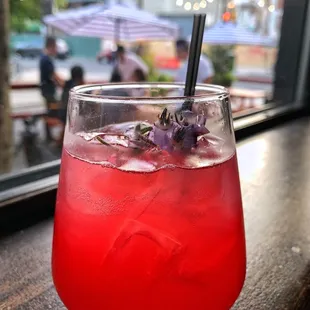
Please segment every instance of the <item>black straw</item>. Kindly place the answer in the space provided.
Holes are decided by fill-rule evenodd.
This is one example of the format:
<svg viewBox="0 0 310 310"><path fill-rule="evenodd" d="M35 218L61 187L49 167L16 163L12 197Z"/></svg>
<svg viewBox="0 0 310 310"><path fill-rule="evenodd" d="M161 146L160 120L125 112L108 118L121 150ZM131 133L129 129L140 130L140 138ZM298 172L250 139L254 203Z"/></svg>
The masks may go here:
<svg viewBox="0 0 310 310"><path fill-rule="evenodd" d="M184 94L186 97L195 95L195 90L197 79L199 64L200 60L203 36L205 26L206 14L195 14L194 16L192 33L190 46L188 63L186 79Z"/></svg>

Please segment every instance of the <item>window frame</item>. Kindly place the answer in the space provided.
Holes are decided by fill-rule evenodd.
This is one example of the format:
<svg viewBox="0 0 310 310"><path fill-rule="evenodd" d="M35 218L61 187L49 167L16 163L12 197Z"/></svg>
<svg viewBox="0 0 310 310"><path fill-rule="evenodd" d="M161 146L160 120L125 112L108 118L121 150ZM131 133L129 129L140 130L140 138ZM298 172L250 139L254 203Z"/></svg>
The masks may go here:
<svg viewBox="0 0 310 310"><path fill-rule="evenodd" d="M308 0L284 0L284 4L281 28L281 34L278 46L278 57L275 66L274 91L273 98L273 102L280 102L282 105L295 103L297 99L301 105L304 96L300 96L304 90L305 70L308 70L309 54L305 53L309 51L309 36L307 36L309 29L309 20L310 16ZM302 87L299 87L301 82Z"/></svg>
<svg viewBox="0 0 310 310"><path fill-rule="evenodd" d="M284 4L278 55L278 59L275 68L274 91L273 102L265 105L262 109L250 110L243 112L234 114L234 124L236 139L237 141L260 131L265 130L281 123L287 121L309 114L310 106L307 101L307 95L306 86L309 81L310 37L310 5L307 0L285 0ZM0 208L9 206L38 197L43 201L42 197L47 196L56 191L58 184L58 176L60 168L60 160L56 160L23 170L22 172L8 175L0 176ZM294 24L290 21L295 20Z"/></svg>

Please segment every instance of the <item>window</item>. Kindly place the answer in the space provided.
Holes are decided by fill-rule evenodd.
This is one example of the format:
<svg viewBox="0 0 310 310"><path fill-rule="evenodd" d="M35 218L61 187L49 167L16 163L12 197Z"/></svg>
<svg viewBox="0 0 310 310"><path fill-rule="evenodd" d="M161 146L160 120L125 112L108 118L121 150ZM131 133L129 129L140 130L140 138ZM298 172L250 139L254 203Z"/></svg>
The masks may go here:
<svg viewBox="0 0 310 310"><path fill-rule="evenodd" d="M144 0L134 2L145 10L179 24L181 35L186 38L190 35L192 23L192 14L198 12L207 12L206 33L220 24L229 24L237 27L246 34L251 34L252 38L264 43L253 44L250 37L248 43L224 44L217 46L207 41L202 49L213 62L216 69L215 82L230 87L233 110L236 121L236 128L241 128L245 131L254 121L261 122L270 116L300 108L304 102L306 80L308 71L309 46L308 25L310 16L308 2L304 0L173 0ZM38 32L23 28L21 33L12 29L11 36L12 56L10 60L11 80L11 118L13 122L13 143L14 154L12 167L8 173L0 175L0 193L13 187L52 176L58 173L60 162L61 148L55 143L46 143L46 121L48 121L52 137L60 137L62 127L45 118L46 107L38 87L38 58L43 48L45 29L41 24ZM54 64L58 73L67 79L72 64L81 63L87 73L86 78L88 82L108 80L112 66L104 63L98 65L96 58L100 50L100 46L111 46L96 38L76 38L57 33L57 38L65 40L64 55L59 55ZM154 57L154 63L158 70L167 75L175 76L179 63L175 57L174 42L145 42L147 52ZM222 58L216 58L220 53ZM0 146L0 152L5 152Z"/></svg>

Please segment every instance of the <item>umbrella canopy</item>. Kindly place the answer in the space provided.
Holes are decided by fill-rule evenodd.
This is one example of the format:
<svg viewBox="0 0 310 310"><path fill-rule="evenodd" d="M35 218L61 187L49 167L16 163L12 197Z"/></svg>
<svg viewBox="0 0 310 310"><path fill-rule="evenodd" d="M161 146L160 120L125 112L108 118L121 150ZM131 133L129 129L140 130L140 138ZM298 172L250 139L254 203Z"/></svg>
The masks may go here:
<svg viewBox="0 0 310 310"><path fill-rule="evenodd" d="M272 38L260 35L247 30L241 26L231 22L220 22L215 25L204 32L203 42L212 45L244 45L267 46L275 46L276 42Z"/></svg>
<svg viewBox="0 0 310 310"><path fill-rule="evenodd" d="M110 40L115 39L121 41L152 40L162 40L175 39L178 35L178 28L176 24L158 18L154 15L148 12L139 9L134 5L117 4L109 6L97 4L75 9L70 9L54 15L49 15L44 17L44 23L64 32L69 35L76 36L98 37Z"/></svg>

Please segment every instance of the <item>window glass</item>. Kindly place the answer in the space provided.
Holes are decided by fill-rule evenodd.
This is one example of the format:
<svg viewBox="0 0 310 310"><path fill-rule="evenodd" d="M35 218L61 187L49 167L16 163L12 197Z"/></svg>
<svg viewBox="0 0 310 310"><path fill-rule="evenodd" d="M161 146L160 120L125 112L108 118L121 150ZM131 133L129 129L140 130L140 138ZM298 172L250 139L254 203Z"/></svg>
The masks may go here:
<svg viewBox="0 0 310 310"><path fill-rule="evenodd" d="M211 66L205 66L210 72L210 82L229 87L232 99L232 109L237 117L244 112L256 111L264 107L276 97L281 105L289 95L276 96L275 92L285 89L297 79L296 69L298 64L286 71L285 58L289 60L286 64L293 63L290 51L293 47L297 57L301 51L297 49L301 46L302 24L306 9L301 6L296 11L285 8L286 2L282 0L139 0L133 1L123 0L123 5L138 7L178 25L180 37L190 41L193 13L207 13L207 18L203 51ZM90 36L71 36L51 27L47 27L41 23L42 15L69 9L81 8L104 1L58 0L52 6L50 1L42 1L42 8L35 7L35 1L13 1L9 12L11 25L9 38L10 44L10 112L8 116L12 121L13 136L12 141L12 165L0 171L1 175L13 174L60 158L64 118L58 116L62 106L63 89L57 85L57 91L50 97L42 94L39 86L48 82L50 77L55 83L54 71L62 80L68 91L71 69L77 64L84 69L83 81L88 83L109 81L113 70L113 62L111 58L116 45L113 40L105 40L100 37ZM152 69L168 80L177 79L184 62L177 55L174 41L160 41L138 40L134 42L122 42L127 50L138 53ZM51 57L44 58L45 38L50 33L56 38L57 53ZM297 21L291 27L290 39L287 33L281 33L283 19L289 15ZM10 152L8 148L3 148L0 144L0 152ZM43 79L39 67L44 70ZM295 44L290 42L298 39ZM285 57L280 56L285 52Z"/></svg>

